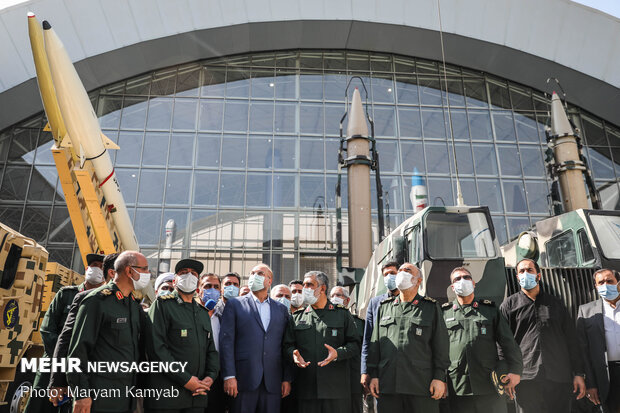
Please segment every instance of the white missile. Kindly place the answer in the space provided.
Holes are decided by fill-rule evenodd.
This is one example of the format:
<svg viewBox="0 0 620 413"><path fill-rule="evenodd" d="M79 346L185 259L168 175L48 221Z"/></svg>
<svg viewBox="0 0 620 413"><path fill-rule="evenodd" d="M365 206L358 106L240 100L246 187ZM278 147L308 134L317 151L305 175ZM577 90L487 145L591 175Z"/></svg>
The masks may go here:
<svg viewBox="0 0 620 413"><path fill-rule="evenodd" d="M415 214L428 206L428 202L427 189L425 185L424 180L420 174L417 168L414 168L414 175L412 176L412 180L410 194L410 198L414 212Z"/></svg>
<svg viewBox="0 0 620 413"><path fill-rule="evenodd" d="M60 110L69 136L74 149L81 157L82 163L86 160L90 160L116 226L124 250L138 250L138 244L128 212L106 146L111 146L109 139L102 134L96 114L80 79L62 43L48 22L43 21L45 49Z"/></svg>

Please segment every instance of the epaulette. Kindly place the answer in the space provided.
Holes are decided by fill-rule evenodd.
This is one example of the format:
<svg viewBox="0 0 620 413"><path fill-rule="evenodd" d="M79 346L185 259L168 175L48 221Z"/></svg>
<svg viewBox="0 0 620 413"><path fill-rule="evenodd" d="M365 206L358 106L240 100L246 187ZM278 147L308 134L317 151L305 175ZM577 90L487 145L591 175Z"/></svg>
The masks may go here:
<svg viewBox="0 0 620 413"><path fill-rule="evenodd" d="M490 305L494 305L494 302L490 300L484 299L485 300L481 300L479 301L483 304Z"/></svg>
<svg viewBox="0 0 620 413"><path fill-rule="evenodd" d="M336 308L345 309L345 310L348 309L344 306L337 304L335 306Z"/></svg>
<svg viewBox="0 0 620 413"><path fill-rule="evenodd" d="M300 313L304 312L305 308L306 307L301 307L299 308L293 312L293 314Z"/></svg>
<svg viewBox="0 0 620 413"><path fill-rule="evenodd" d="M101 290L100 289L99 293L105 296L108 296L112 294L112 290L108 288L105 288Z"/></svg>
<svg viewBox="0 0 620 413"><path fill-rule="evenodd" d="M75 289L76 291L79 287L79 285L68 285L70 286L65 286L60 289L63 290L71 290Z"/></svg>
<svg viewBox="0 0 620 413"><path fill-rule="evenodd" d="M440 307L445 310L452 307L452 303L451 302L447 302L445 303Z"/></svg>
<svg viewBox="0 0 620 413"><path fill-rule="evenodd" d="M160 296L157 298L164 300L168 300L174 297L173 294L167 294L165 295Z"/></svg>
<svg viewBox="0 0 620 413"><path fill-rule="evenodd" d="M424 300L425 300L435 303L436 301L436 300L430 297L426 296L425 295Z"/></svg>
<svg viewBox="0 0 620 413"><path fill-rule="evenodd" d="M381 301L380 304L381 304L393 301L397 296L390 296L392 297L388 297Z"/></svg>

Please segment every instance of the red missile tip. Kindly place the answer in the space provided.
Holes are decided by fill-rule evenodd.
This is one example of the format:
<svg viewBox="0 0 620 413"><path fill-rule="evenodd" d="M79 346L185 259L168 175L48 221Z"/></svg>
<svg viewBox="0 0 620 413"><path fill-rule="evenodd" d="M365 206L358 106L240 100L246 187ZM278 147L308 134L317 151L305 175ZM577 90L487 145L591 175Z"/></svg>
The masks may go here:
<svg viewBox="0 0 620 413"><path fill-rule="evenodd" d="M31 12L28 12L27 16L29 17L27 18L31 18L35 17L35 14Z"/></svg>

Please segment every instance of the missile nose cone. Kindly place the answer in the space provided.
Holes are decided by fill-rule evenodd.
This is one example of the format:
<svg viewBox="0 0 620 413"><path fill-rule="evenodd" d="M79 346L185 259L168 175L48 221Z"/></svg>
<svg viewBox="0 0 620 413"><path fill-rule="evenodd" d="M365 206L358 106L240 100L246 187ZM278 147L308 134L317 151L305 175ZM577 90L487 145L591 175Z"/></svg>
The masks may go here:
<svg viewBox="0 0 620 413"><path fill-rule="evenodd" d="M553 92L551 102L551 127L550 136L556 136L573 135L574 133L563 106L561 101L557 93Z"/></svg>
<svg viewBox="0 0 620 413"><path fill-rule="evenodd" d="M52 28L51 26L47 20L44 20L42 23L43 28L44 30L48 30Z"/></svg>
<svg viewBox="0 0 620 413"><path fill-rule="evenodd" d="M368 129L359 91L356 87L353 94L353 95L348 117L347 137L356 136L368 136Z"/></svg>
<svg viewBox="0 0 620 413"><path fill-rule="evenodd" d="M27 14L28 18L32 18L35 17L35 14L32 12L28 12Z"/></svg>

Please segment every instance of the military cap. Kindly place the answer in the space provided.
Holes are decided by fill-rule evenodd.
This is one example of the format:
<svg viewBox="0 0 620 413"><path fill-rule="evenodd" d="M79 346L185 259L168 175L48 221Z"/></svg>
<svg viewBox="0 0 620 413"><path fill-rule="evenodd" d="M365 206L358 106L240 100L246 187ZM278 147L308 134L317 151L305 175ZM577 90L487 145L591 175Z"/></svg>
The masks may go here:
<svg viewBox="0 0 620 413"><path fill-rule="evenodd" d="M105 255L98 254L94 253L90 253L92 254L87 254L86 258L87 260L87 265L89 266L94 262L98 262L96 261L103 262Z"/></svg>
<svg viewBox="0 0 620 413"><path fill-rule="evenodd" d="M204 265L200 262L196 260L190 259L182 259L176 264L175 269L175 273L178 273L181 269L188 268L195 270L198 274L199 275L201 274L204 268Z"/></svg>

